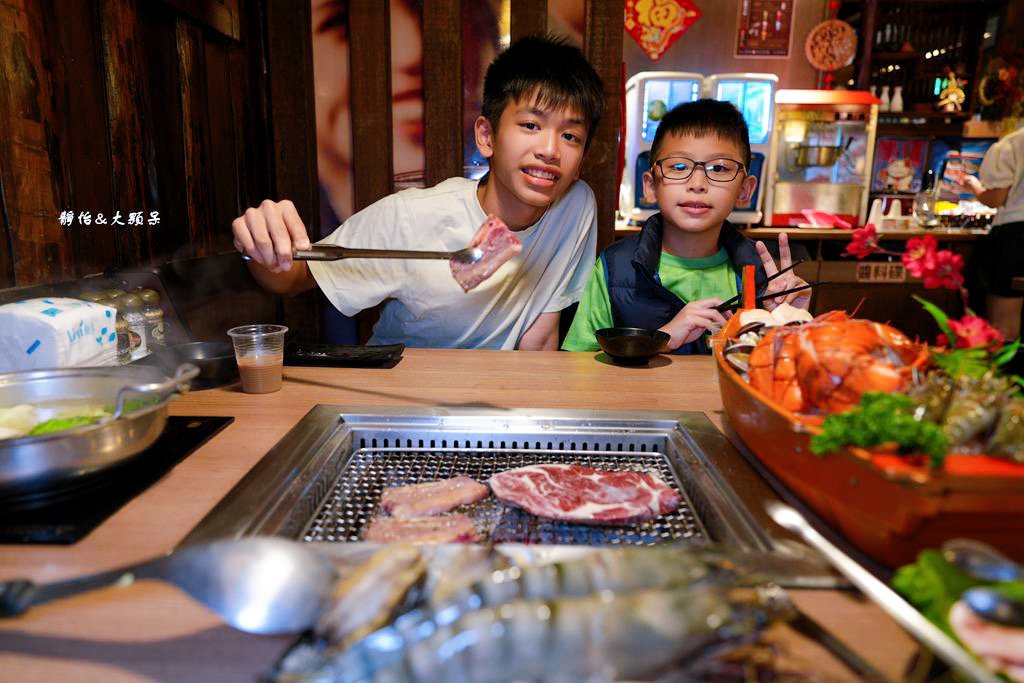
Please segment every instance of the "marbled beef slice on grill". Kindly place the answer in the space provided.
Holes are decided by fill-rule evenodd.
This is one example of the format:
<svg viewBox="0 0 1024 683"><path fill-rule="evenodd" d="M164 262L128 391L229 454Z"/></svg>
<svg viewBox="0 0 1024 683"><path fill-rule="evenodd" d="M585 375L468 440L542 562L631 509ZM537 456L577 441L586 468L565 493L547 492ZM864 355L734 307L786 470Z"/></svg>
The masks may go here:
<svg viewBox="0 0 1024 683"><path fill-rule="evenodd" d="M654 475L644 472L622 471L602 471L576 465L546 464L518 468L493 475L488 482L493 494L502 501L519 507L540 517L592 525L623 525L645 521L677 509L681 502L679 494Z"/></svg>

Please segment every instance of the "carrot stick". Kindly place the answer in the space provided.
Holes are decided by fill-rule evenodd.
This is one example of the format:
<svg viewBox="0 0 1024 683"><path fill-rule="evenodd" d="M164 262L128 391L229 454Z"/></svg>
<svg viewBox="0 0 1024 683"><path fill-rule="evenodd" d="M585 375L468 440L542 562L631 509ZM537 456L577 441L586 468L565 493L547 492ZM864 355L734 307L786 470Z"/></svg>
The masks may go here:
<svg viewBox="0 0 1024 683"><path fill-rule="evenodd" d="M755 266L751 265L744 265L742 275L743 301L743 309L752 309L756 307L755 274Z"/></svg>

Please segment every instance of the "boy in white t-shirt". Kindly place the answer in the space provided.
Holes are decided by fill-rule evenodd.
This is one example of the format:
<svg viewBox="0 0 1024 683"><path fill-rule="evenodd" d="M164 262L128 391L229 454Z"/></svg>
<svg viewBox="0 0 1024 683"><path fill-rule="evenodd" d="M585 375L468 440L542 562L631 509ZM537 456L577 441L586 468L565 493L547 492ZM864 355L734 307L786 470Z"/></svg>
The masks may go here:
<svg viewBox="0 0 1024 683"><path fill-rule="evenodd" d="M1009 342L1019 337L1024 292L1014 288L1013 278L1024 276L1024 127L996 142L986 153L979 171L980 178L965 175L964 184L982 203L998 209L991 232L977 241L968 268L968 288L984 293L987 317Z"/></svg>
<svg viewBox="0 0 1024 683"><path fill-rule="evenodd" d="M232 222L235 247L252 258L249 269L264 288L280 294L294 294L319 286L334 306L347 316L387 300L371 341L375 343L401 342L414 346L543 350L557 349L559 312L580 299L596 249L596 204L591 189L578 179L584 154L603 107L601 80L578 48L556 39L531 37L518 41L494 60L485 76L483 110L475 125L476 145L489 163L489 173L479 181L453 177L431 188L406 190L389 196L355 214L321 243L353 247L452 251L468 246L489 213L499 216L522 242L523 250L478 287L465 294L455 281L446 261L382 259L347 259L330 262L291 261L292 250L310 246L306 229L291 201L265 201Z"/></svg>

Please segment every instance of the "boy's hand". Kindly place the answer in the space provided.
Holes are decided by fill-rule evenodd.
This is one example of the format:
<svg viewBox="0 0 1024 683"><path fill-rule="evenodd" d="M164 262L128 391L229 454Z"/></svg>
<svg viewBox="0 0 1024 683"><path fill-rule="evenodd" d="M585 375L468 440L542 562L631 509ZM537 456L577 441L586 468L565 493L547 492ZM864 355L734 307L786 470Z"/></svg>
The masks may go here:
<svg viewBox="0 0 1024 683"><path fill-rule="evenodd" d="M716 332L726 321L726 317L714 307L722 303L722 298L707 298L688 303L671 321L659 329L669 334L671 338L668 345L668 350L674 350L686 343L692 342L698 338L706 331Z"/></svg>
<svg viewBox="0 0 1024 683"><path fill-rule="evenodd" d="M756 241L756 248L765 270L769 277L792 265L792 258L787 234L783 232L779 236L779 244L780 262L777 267L764 242ZM787 303L797 308L808 309L811 297L810 290L804 290L799 292L792 293L780 298L764 299L761 305L767 310L772 310L782 303ZM791 270L768 283L765 295L788 290L808 284Z"/></svg>
<svg viewBox="0 0 1024 683"><path fill-rule="evenodd" d="M264 200L259 207L247 209L244 214L231 222L235 249L251 257L252 261L275 273L287 271L292 267L292 249L304 250L310 248L310 241L305 227L293 203L289 200L274 202L270 200Z"/></svg>

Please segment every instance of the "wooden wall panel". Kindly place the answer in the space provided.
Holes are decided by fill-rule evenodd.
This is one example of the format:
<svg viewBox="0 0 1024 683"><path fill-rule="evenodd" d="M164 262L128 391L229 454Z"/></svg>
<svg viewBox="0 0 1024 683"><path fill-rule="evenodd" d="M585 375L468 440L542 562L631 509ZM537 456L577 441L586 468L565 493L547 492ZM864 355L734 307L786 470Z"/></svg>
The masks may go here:
<svg viewBox="0 0 1024 683"><path fill-rule="evenodd" d="M0 186L4 206L5 242L0 248L6 255L0 258L0 277L7 286L38 279L50 281L74 274L73 256L59 221L59 177L55 175L50 155L54 120L52 82L47 66L48 57L43 50L43 27L42 6L30 0L0 3L0 97Z"/></svg>
<svg viewBox="0 0 1024 683"><path fill-rule="evenodd" d="M598 210L598 252L614 241L614 214L617 206L619 182L618 173L618 144L621 127L620 104L622 84L622 72L623 8L621 3L601 0L587 0L584 42L584 52L602 79L604 91L604 111L602 120L593 135L584 165L582 176L594 191Z"/></svg>
<svg viewBox="0 0 1024 683"><path fill-rule="evenodd" d="M423 8L424 128L425 161L424 182L426 187L430 187L450 177L463 176L463 127L462 110L463 106L462 13L462 0L425 0Z"/></svg>
<svg viewBox="0 0 1024 683"><path fill-rule="evenodd" d="M178 28L180 21L192 21L182 19L180 14L161 2L146 2L138 5L144 63L139 71L145 75L147 92L152 99L152 105L146 108L147 126L152 133L154 171L151 175L154 179L153 193L154 209L159 212L160 223L150 229L152 236L158 239L152 259L154 263L163 262L177 256L180 245L187 244L190 208L186 188L187 180L182 108L183 92L183 80L178 52Z"/></svg>
<svg viewBox="0 0 1024 683"><path fill-rule="evenodd" d="M61 3L61 21L45 22L51 31L45 39L51 47L56 120L51 155L61 179L58 190L60 210L103 212L109 225L117 208L113 193L111 151L108 138L103 132L107 128L106 105L101 52L95 48L100 19L95 3ZM65 229L64 237L74 255L73 266L77 277L98 273L118 262L114 231L108 227L87 228L77 224ZM47 16L56 16L56 7L47 9Z"/></svg>
<svg viewBox="0 0 1024 683"><path fill-rule="evenodd" d="M390 24L387 19L390 11L390 0L351 0L349 8L350 62L350 106L352 117L353 198L355 212L391 193L393 186L393 164L392 119Z"/></svg>
<svg viewBox="0 0 1024 683"><path fill-rule="evenodd" d="M147 80L137 69L144 61L140 40L141 30L135 3L121 0L100 0L100 35L106 80L107 109L109 120L108 128L113 158L113 179L115 200L130 212L143 212L143 225L128 225L115 231L120 263L149 264L156 251L159 232L146 224L151 211L157 210L155 204L156 178L155 149L152 143L151 118L147 116L148 101Z"/></svg>
<svg viewBox="0 0 1024 683"><path fill-rule="evenodd" d="M510 41L514 42L523 37L531 35L546 35L548 24L548 0L512 0L510 7Z"/></svg>
<svg viewBox="0 0 1024 683"><path fill-rule="evenodd" d="M204 96L209 91L202 29L190 21L180 20L176 22L176 44L181 80L181 109L184 151L184 186L188 211L185 223L185 243L182 248L183 256L205 256L212 252L212 231L220 229L215 223L213 215L213 175L210 154L212 147L210 124L207 106L208 98Z"/></svg>

